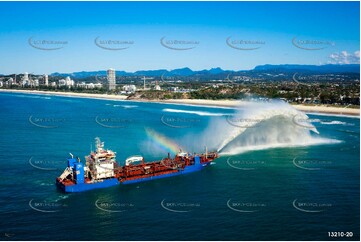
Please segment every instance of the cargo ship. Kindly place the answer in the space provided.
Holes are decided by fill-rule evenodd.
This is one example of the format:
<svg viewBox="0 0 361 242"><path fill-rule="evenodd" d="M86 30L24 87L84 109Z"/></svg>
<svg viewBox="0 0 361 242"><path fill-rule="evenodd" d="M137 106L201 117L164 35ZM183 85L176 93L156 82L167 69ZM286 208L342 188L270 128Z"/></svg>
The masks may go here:
<svg viewBox="0 0 361 242"><path fill-rule="evenodd" d="M206 147L206 154L191 154L181 151L172 158L170 157L169 152L167 157L159 161L145 162L144 158L138 155L127 158L123 166L119 165L116 159L116 152L104 148L104 142L101 142L99 138L95 139L96 150L85 157L85 164L83 164L79 158L75 158L71 153L67 161L67 166L62 174L56 178L56 184L59 189L66 193L79 192L123 184L130 184L175 176L199 171L211 164L212 161L218 157L218 152L208 152Z"/></svg>

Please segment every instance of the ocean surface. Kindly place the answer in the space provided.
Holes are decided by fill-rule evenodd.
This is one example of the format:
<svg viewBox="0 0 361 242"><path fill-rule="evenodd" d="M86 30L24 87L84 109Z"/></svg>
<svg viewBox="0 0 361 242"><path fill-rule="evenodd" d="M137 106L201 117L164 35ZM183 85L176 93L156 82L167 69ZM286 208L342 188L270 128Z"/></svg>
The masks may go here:
<svg viewBox="0 0 361 242"><path fill-rule="evenodd" d="M277 104L264 104L251 106L246 109L217 108L193 106L48 96L44 95L0 93L0 163L0 239L5 240L235 240L335 240L329 236L329 232L344 232L336 240L360 240L360 216L360 119L353 117L308 114L309 120L295 119L293 108L284 104L278 113L273 111ZM126 158L132 155L143 155L146 161L158 160L176 152L180 149L199 153L222 148L220 158L201 171L192 174L130 185L122 185L104 189L74 194L65 194L55 188L55 180L65 168L70 153L84 161L84 157L94 148L94 137L100 137L106 147L117 152L117 161L122 164ZM234 118L236 114L244 120Z"/></svg>

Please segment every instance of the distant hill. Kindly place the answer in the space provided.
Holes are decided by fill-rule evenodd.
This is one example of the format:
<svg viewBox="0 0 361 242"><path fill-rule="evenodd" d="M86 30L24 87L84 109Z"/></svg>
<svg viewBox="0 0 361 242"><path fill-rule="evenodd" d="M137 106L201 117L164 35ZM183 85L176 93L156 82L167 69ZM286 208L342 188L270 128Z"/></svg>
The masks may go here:
<svg viewBox="0 0 361 242"><path fill-rule="evenodd" d="M158 77L163 75L166 76L190 76L198 74L206 75L210 75L223 73L227 72L218 67L210 69L211 70L194 71L187 67L184 68L176 69L169 71L165 69L151 70L141 70L134 72L116 71L116 75L119 76L158 76ZM64 76L64 77L68 76L76 78L84 78L92 76L106 76L106 70L101 70L99 71L85 71L69 73L58 73L58 72L50 74L53 76ZM228 70L227 73L229 72Z"/></svg>
<svg viewBox="0 0 361 242"><path fill-rule="evenodd" d="M341 65L337 64L317 65L294 65L290 64L280 65L272 65L266 64L268 65L263 65L257 66L253 69L256 71L267 71L288 72L295 72L299 71L308 72L332 73L360 73L360 64L349 64Z"/></svg>
<svg viewBox="0 0 361 242"><path fill-rule="evenodd" d="M184 68L179 69L175 69L173 70L168 72L167 74L177 76L190 76L195 74L196 73L189 68L187 67Z"/></svg>
<svg viewBox="0 0 361 242"><path fill-rule="evenodd" d="M62 73L56 72L49 75L54 76L60 76L64 77L68 76L76 78L84 78L92 76L106 76L106 70L102 70L100 71L85 71L69 73ZM124 71L116 71L116 75L121 76L128 75L126 74L132 75L132 73L128 73Z"/></svg>
<svg viewBox="0 0 361 242"><path fill-rule="evenodd" d="M130 75L141 76L160 76L164 74L165 72L169 72L165 69L162 69L158 70L145 70L137 71L133 73L130 73Z"/></svg>
<svg viewBox="0 0 361 242"><path fill-rule="evenodd" d="M360 64L355 64L339 65L335 64L319 65L299 65L293 64L273 65L267 64L257 66L252 70L235 71L233 70L224 70L219 67L197 71L194 71L187 67L171 70L169 71L165 69L151 70L141 70L134 72L116 71L116 76L149 76L153 77L168 76L192 76L196 75L201 76L216 76L214 77L226 76L229 74L245 73L261 72L268 73L266 72L279 73L293 73L297 72L314 73L318 73L322 74L327 73L360 73ZM106 70L101 70L99 71L84 71L69 73L59 73L57 72L50 75L54 76L69 76L75 78L86 78L92 76L106 76Z"/></svg>

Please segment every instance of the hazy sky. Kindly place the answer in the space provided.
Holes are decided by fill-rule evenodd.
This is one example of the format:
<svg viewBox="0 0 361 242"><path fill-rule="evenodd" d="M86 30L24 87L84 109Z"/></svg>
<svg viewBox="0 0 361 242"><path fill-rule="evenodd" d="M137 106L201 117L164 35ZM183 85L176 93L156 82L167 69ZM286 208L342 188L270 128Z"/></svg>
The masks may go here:
<svg viewBox="0 0 361 242"><path fill-rule="evenodd" d="M359 49L360 23L359 2L85 2L0 2L0 73L5 74L29 72L39 74L57 72L64 72L102 70L109 68L128 71L159 69L173 69L187 67L197 70L219 67L228 70L247 70L263 64L312 64L341 63L359 63Z"/></svg>

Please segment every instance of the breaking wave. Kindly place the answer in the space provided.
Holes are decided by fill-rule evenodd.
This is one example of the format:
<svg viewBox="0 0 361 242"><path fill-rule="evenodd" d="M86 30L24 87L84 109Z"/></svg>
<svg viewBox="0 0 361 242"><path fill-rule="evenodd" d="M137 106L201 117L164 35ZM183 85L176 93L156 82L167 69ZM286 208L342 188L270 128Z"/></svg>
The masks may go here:
<svg viewBox="0 0 361 242"><path fill-rule="evenodd" d="M181 113L193 114L201 116L224 116L229 114L221 113L216 113L201 111L182 110L178 109L171 109L167 108L162 110L164 112Z"/></svg>
<svg viewBox="0 0 361 242"><path fill-rule="evenodd" d="M13 96L25 98L40 99L46 99L50 100L51 98L52 97L45 96L35 95L29 94L31 95L27 94L23 95L19 94L15 95L13 95Z"/></svg>
<svg viewBox="0 0 361 242"><path fill-rule="evenodd" d="M335 120L328 120L314 119L310 119L310 122L313 123L318 123L326 125L342 125L353 126L353 124L341 121Z"/></svg>
<svg viewBox="0 0 361 242"><path fill-rule="evenodd" d="M107 106L120 107L124 108L125 109L135 108L139 106L135 105L127 105L113 104L106 104Z"/></svg>
<svg viewBox="0 0 361 242"><path fill-rule="evenodd" d="M136 105L121 105L122 107L126 109L131 108L135 108L139 106Z"/></svg>
<svg viewBox="0 0 361 242"><path fill-rule="evenodd" d="M340 121L326 121L322 122L323 121L319 122L322 124L329 125L348 125L348 123Z"/></svg>

